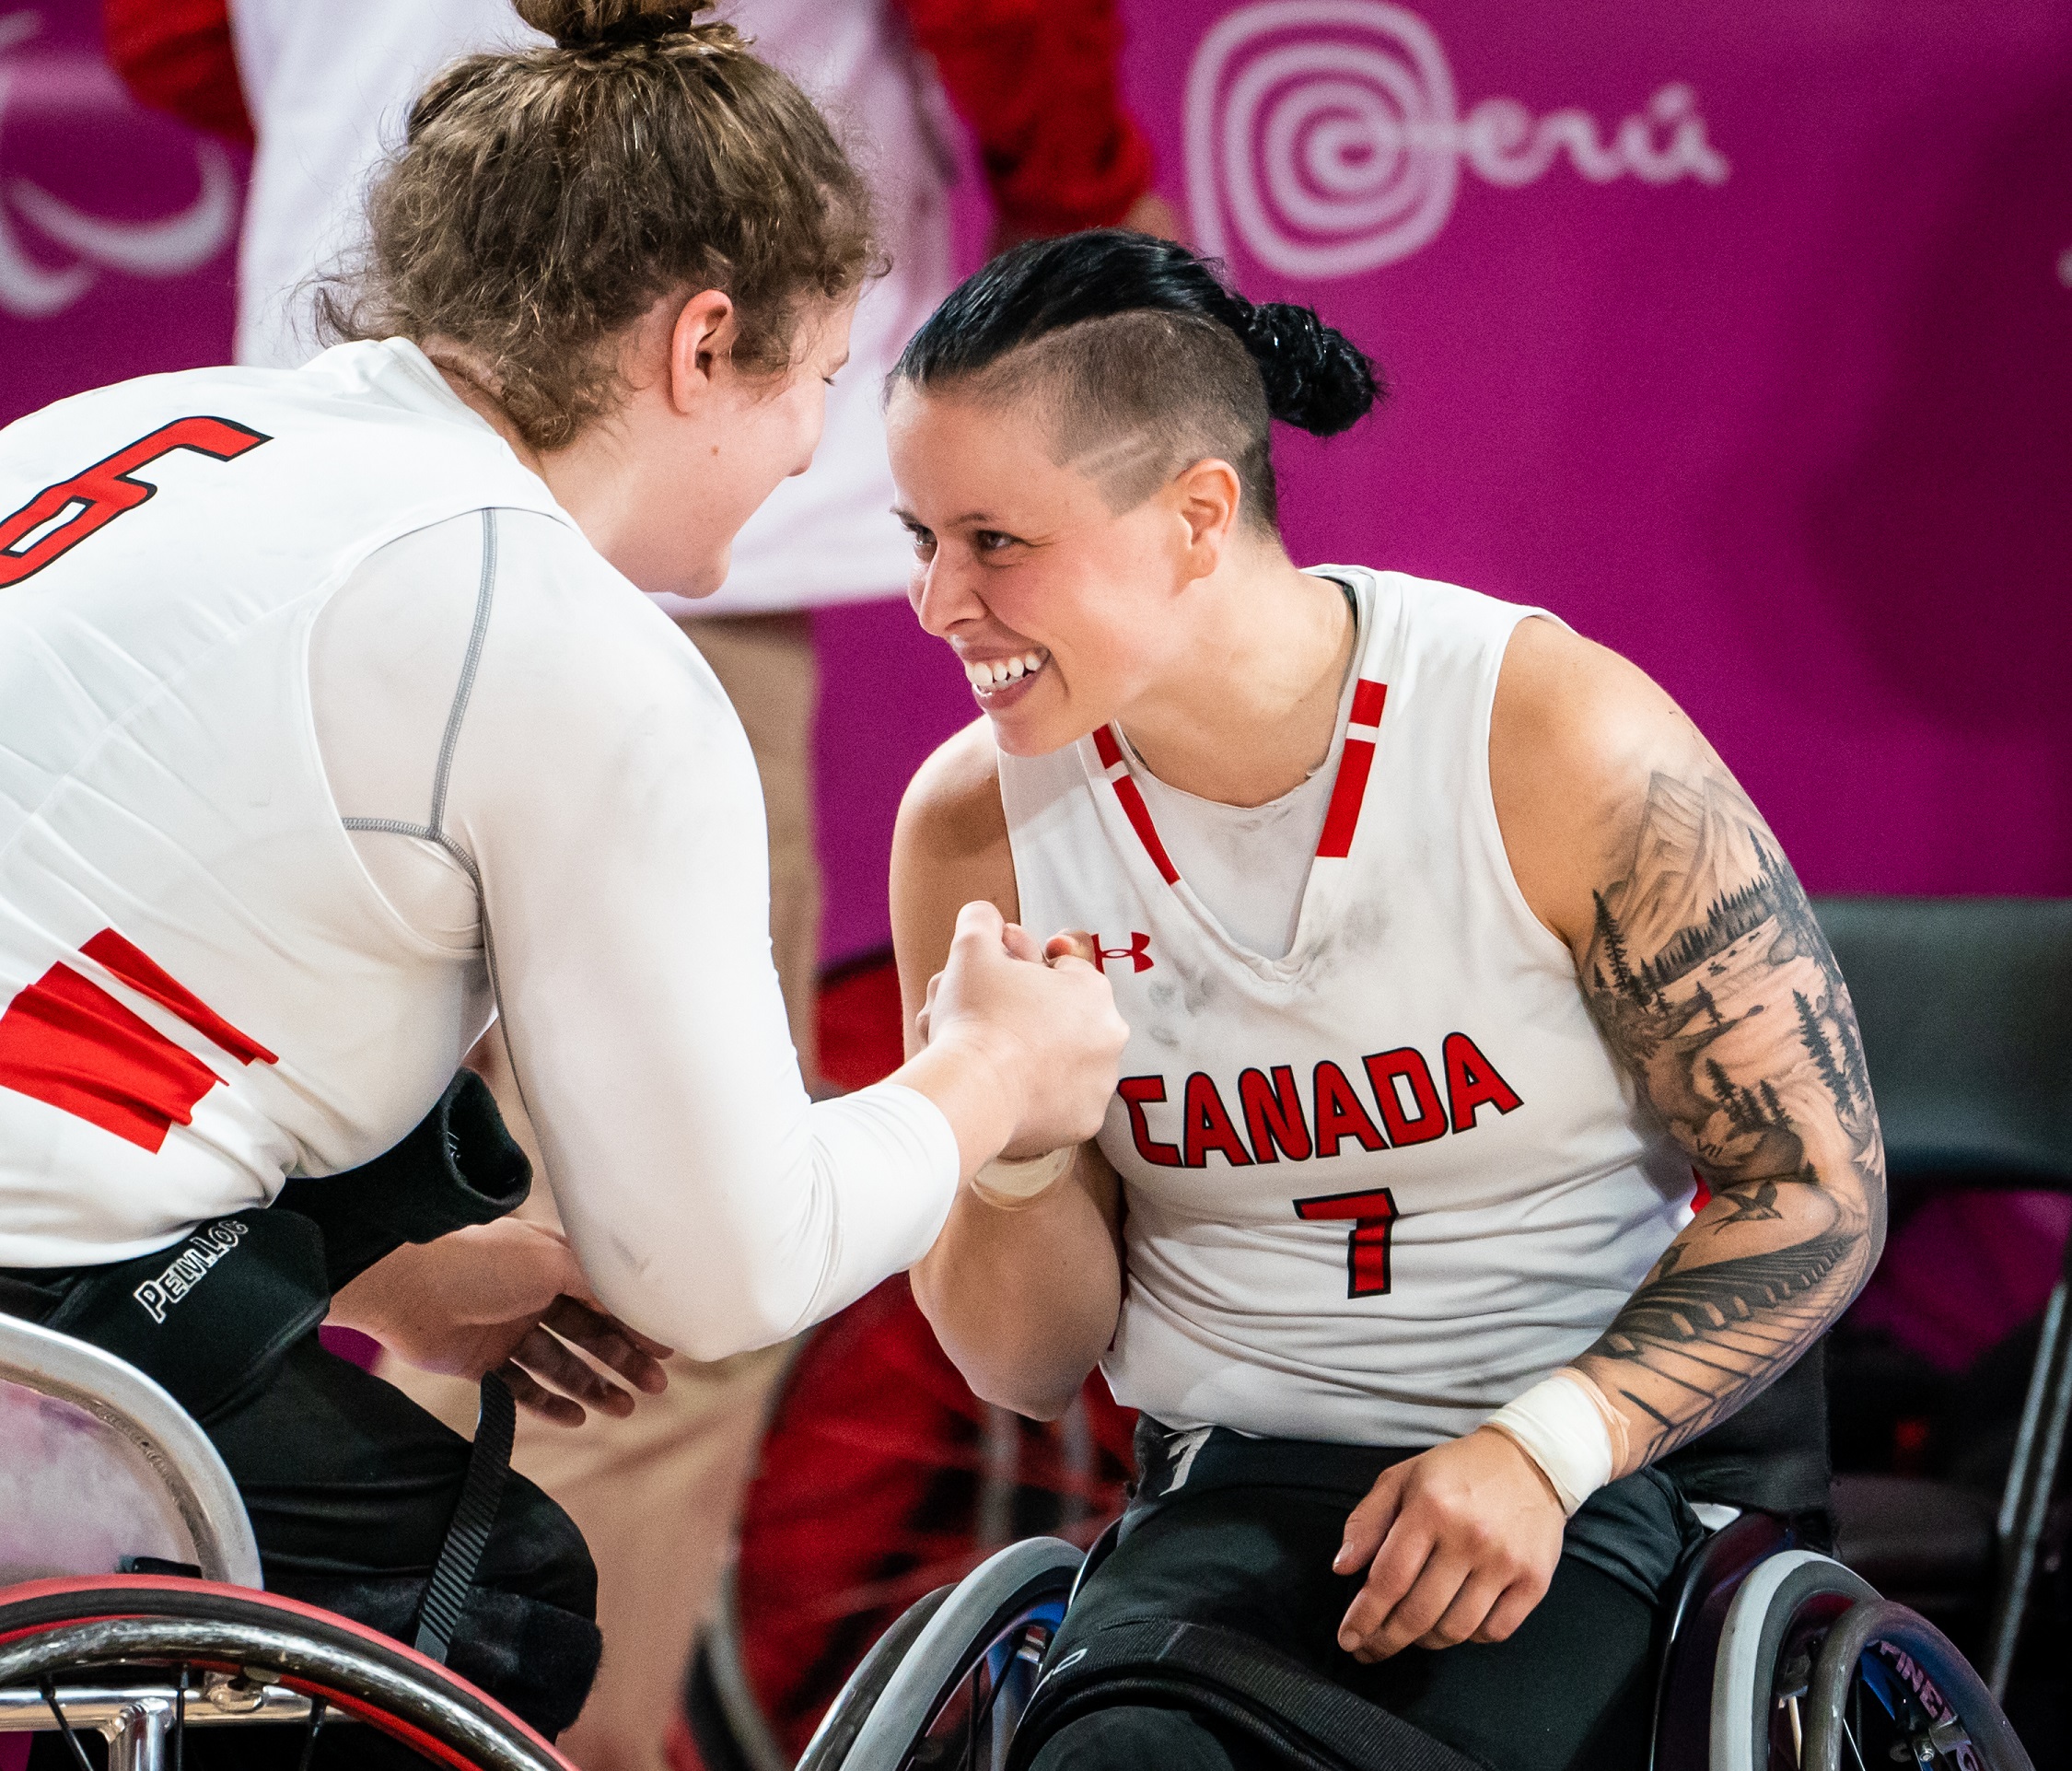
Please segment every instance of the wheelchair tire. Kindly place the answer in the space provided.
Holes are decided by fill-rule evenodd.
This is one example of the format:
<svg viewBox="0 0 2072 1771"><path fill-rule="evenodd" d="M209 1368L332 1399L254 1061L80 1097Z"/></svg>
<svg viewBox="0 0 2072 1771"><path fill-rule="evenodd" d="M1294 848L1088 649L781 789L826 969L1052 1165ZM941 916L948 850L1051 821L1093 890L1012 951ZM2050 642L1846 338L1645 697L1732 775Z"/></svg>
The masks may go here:
<svg viewBox="0 0 2072 1771"><path fill-rule="evenodd" d="M0 1690L34 1689L45 1679L66 1683L120 1666L125 1685L142 1670L164 1672L169 1695L179 1669L237 1675L256 1685L282 1685L393 1738L429 1763L459 1771L574 1771L568 1761L522 1721L447 1668L387 1637L332 1613L263 1592L176 1577L101 1577L34 1582L0 1591ZM306 1729L285 1725L294 1741L283 1764L295 1765Z"/></svg>
<svg viewBox="0 0 2072 1771"><path fill-rule="evenodd" d="M941 1767L994 1764L1037 1682L1042 1653L1060 1623L1084 1554L1077 1546L1052 1537L1017 1542L995 1555L938 1602L935 1594L921 1602L931 1609L909 1636L910 1609L851 1678L800 1761L798 1771L906 1771L925 1751L929 1764ZM908 1637L903 1653L890 1646L894 1637Z"/></svg>
<svg viewBox="0 0 2072 1771"><path fill-rule="evenodd" d="M1899 1758L1939 1771L2034 1771L2031 1760L1984 1682L1938 1628L1908 1608L1878 1599L1859 1602L1829 1628L1813 1668L1808 1692L1803 1771L1842 1771L1845 1743L1853 1760L1865 1757L1863 1695L1868 1692L1882 1715L1868 1714L1868 1721L1890 1724L1880 1730L1895 1736L1881 1757Z"/></svg>
<svg viewBox="0 0 2072 1771"><path fill-rule="evenodd" d="M1862 1579L1832 1558L1803 1549L1786 1551L1762 1561L1742 1582L1729 1611L1715 1660L1709 1760L1710 1771L1772 1771L1775 1672L1805 1637L1842 1614L1854 1603L1878 1595Z"/></svg>
<svg viewBox="0 0 2072 1771"><path fill-rule="evenodd" d="M844 1763L856 1737L883 1692L925 1627L956 1589L946 1585L916 1602L878 1639L827 1711L800 1758L797 1771L832 1771Z"/></svg>

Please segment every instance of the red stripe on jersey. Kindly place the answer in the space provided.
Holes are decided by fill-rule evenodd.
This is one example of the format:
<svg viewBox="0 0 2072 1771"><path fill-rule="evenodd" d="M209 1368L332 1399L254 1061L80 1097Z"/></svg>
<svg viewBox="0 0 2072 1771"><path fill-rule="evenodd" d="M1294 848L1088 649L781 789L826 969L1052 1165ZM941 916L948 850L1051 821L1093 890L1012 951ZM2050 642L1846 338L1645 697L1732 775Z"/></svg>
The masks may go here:
<svg viewBox="0 0 2072 1771"><path fill-rule="evenodd" d="M1343 858L1347 856L1363 802L1376 746L1369 740L1348 738L1344 744L1340 766L1316 853L1318 858Z"/></svg>
<svg viewBox="0 0 2072 1771"><path fill-rule="evenodd" d="M1170 885L1178 884L1180 876L1159 839L1148 808L1134 780L1126 773L1114 778L1112 784L1132 826L1165 881ZM1104 769L1112 769L1123 761L1122 748L1112 728L1104 726L1092 732L1098 756Z"/></svg>
<svg viewBox="0 0 2072 1771"><path fill-rule="evenodd" d="M1344 745L1340 765L1316 852L1318 858L1344 858L1348 854L1361 811L1374 756L1375 741L1349 735ZM1363 677L1356 682L1348 727L1378 727L1385 705L1387 684Z"/></svg>
<svg viewBox="0 0 2072 1771"><path fill-rule="evenodd" d="M1164 880L1170 885L1179 883L1180 875L1170 858L1155 828L1148 808L1134 780L1125 775L1113 782L1114 789L1131 823Z"/></svg>
<svg viewBox="0 0 2072 1771"><path fill-rule="evenodd" d="M206 1066L151 1027L99 985L61 962L15 997L0 1019L0 1087L36 1098L155 1153L160 1150L171 1123L189 1124L193 1107L220 1079Z"/></svg>
<svg viewBox="0 0 2072 1771"><path fill-rule="evenodd" d="M246 1066L256 1060L271 1066L278 1061L275 1054L227 1021L161 969L155 961L111 927L100 932L85 944L80 951L132 987L160 1005Z"/></svg>

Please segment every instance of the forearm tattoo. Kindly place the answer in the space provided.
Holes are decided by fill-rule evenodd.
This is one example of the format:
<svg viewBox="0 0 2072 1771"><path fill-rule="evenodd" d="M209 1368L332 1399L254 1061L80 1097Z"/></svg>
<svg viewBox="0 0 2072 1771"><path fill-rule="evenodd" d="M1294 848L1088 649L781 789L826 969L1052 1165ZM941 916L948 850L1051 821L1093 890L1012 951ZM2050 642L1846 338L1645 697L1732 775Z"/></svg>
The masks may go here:
<svg viewBox="0 0 2072 1771"><path fill-rule="evenodd" d="M1847 989L1797 880L1757 810L1720 767L1689 776L1654 775L1625 874L1598 892L1595 927L1578 967L1586 996L1612 1050L1715 1194L1714 1202L1680 1235L1599 1340L1576 1361L1646 1434L1635 1440L1639 1462L1655 1459L1734 1412L1781 1373L1836 1316L1867 1278L1883 1238L1884 1167L1879 1125Z"/></svg>

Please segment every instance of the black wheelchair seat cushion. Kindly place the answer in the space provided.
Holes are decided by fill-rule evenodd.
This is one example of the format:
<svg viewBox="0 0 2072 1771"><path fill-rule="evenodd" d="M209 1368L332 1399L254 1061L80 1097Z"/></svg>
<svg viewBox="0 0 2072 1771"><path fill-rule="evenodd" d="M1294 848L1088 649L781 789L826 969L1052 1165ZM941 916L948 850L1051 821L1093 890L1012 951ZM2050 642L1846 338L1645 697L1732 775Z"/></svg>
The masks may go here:
<svg viewBox="0 0 2072 1771"><path fill-rule="evenodd" d="M1137 1707L1182 1710L1219 1726L1217 1732L1244 1739L1275 1764L1307 1771L1484 1771L1481 1765L1389 1711L1354 1695L1291 1658L1240 1632L1179 1621L1112 1625L1059 1660L1045 1674L1016 1733L1009 1771L1027 1771L1043 1744L1075 1721L1097 1711Z"/></svg>

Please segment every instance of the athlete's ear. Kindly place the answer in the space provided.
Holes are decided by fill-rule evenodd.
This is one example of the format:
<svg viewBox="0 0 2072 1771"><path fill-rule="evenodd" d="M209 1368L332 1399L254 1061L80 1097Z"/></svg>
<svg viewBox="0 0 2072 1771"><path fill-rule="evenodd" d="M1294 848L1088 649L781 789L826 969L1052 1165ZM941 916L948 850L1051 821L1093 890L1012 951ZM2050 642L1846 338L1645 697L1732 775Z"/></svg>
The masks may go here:
<svg viewBox="0 0 2072 1771"><path fill-rule="evenodd" d="M715 289L696 293L681 304L670 328L669 355L669 391L672 404L680 414L691 411L709 389L718 367L728 361L739 330L732 298Z"/></svg>
<svg viewBox="0 0 2072 1771"><path fill-rule="evenodd" d="M1241 507L1241 480L1230 463L1216 458L1205 458L1181 470L1170 486L1188 535L1182 569L1188 578L1205 578L1215 573L1225 554Z"/></svg>

